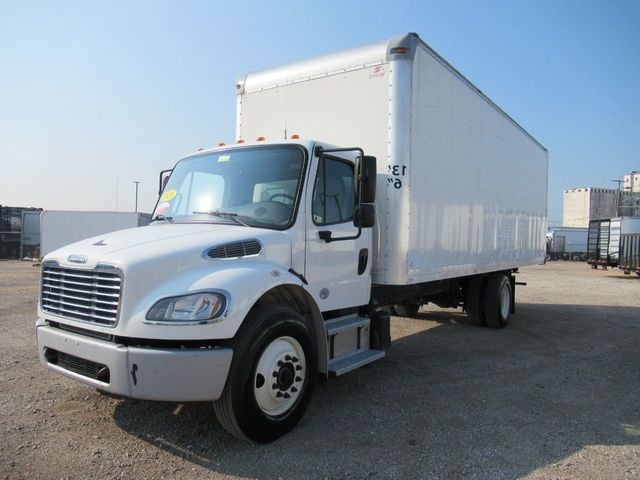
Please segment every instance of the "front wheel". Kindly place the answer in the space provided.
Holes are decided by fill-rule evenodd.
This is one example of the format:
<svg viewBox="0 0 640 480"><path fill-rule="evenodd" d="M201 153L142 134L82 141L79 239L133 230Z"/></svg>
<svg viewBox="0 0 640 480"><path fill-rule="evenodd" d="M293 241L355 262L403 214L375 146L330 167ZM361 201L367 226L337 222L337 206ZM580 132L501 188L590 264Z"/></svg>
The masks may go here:
<svg viewBox="0 0 640 480"><path fill-rule="evenodd" d="M220 399L214 402L214 410L219 421L224 428L236 437L262 443L273 441L293 429L303 415L310 400L315 381L317 355L309 326L300 314L286 306L256 311L245 320L246 327L239 333L231 367L223 394Z"/></svg>

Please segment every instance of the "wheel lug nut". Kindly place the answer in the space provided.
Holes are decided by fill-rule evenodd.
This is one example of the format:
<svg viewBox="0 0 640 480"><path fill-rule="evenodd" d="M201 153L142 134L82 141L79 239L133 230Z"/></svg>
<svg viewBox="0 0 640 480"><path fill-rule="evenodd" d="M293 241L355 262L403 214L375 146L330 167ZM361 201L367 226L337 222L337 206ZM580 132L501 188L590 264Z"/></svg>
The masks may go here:
<svg viewBox="0 0 640 480"><path fill-rule="evenodd" d="M273 383L272 385L272 389L276 390L278 389L278 385L277 383Z"/></svg>
<svg viewBox="0 0 640 480"><path fill-rule="evenodd" d="M291 361L291 359L292 359L290 355L286 355L285 357L285 361Z"/></svg>
<svg viewBox="0 0 640 480"><path fill-rule="evenodd" d="M296 365L296 368L295 366L296 371L298 371L302 370L302 367L300 365Z"/></svg>
<svg viewBox="0 0 640 480"><path fill-rule="evenodd" d="M295 393L299 390L297 388L292 386L291 388L291 392Z"/></svg>
<svg viewBox="0 0 640 480"><path fill-rule="evenodd" d="M283 395L285 399L287 399L291 397L289 393L284 393L284 395Z"/></svg>
<svg viewBox="0 0 640 480"><path fill-rule="evenodd" d="M298 358L294 356L292 359L293 362L296 363L294 362L299 362L299 359Z"/></svg>
<svg viewBox="0 0 640 480"><path fill-rule="evenodd" d="M283 395L281 391L279 391L276 393L276 397L281 398L283 397Z"/></svg>
<svg viewBox="0 0 640 480"><path fill-rule="evenodd" d="M279 366L277 367L281 367L284 366L284 362L280 361L279 360L277 364Z"/></svg>
<svg viewBox="0 0 640 480"><path fill-rule="evenodd" d="M295 379L296 382L298 382L302 381L302 378L298 376L296 376Z"/></svg>
<svg viewBox="0 0 640 480"><path fill-rule="evenodd" d="M278 373L274 371L272 374L272 375L274 378L278 376Z"/></svg>

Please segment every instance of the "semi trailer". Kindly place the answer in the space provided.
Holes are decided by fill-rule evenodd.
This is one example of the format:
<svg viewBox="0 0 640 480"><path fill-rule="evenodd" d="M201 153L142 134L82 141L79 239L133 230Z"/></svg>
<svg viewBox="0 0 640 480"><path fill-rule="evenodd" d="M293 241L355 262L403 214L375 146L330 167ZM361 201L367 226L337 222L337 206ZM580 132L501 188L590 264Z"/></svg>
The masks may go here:
<svg viewBox="0 0 640 480"><path fill-rule="evenodd" d="M40 361L45 367L102 391L142 399L172 401L210 401L221 424L236 437L268 443L293 429L307 408L317 377L339 376L384 357L391 345L389 308L409 316L426 303L465 309L472 324L501 329L515 310L515 275L520 267L545 262L547 151L542 145L415 34L406 34L386 41L246 75L237 82L237 142L191 153L161 174L159 196L151 225L102 235L51 252L42 262L42 282L36 327Z"/></svg>
<svg viewBox="0 0 640 480"><path fill-rule="evenodd" d="M588 256L587 261L595 270L600 266L605 269L608 267L617 267L619 264L619 258L621 250L621 241L622 235L636 233L640 233L640 217L625 216L606 219L593 220L589 222L588 241Z"/></svg>

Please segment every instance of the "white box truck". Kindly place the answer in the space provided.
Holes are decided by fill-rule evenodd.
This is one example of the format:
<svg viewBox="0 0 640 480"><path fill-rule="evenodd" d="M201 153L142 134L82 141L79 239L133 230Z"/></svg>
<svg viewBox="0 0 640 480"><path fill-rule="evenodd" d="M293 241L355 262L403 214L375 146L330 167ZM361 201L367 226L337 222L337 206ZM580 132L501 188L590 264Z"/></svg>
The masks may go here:
<svg viewBox="0 0 640 480"><path fill-rule="evenodd" d="M426 303L465 308L474 324L504 328L515 306L515 273L520 266L542 263L545 259L547 152L539 143L413 33L383 42L248 75L238 82L237 143L197 152L180 160L164 179L151 226L102 235L53 252L44 259L36 338L43 366L103 391L143 399L178 401L212 401L221 424L235 436L259 442L271 441L292 429L306 410L317 375L341 375L385 356L390 340L388 307L407 315Z"/></svg>

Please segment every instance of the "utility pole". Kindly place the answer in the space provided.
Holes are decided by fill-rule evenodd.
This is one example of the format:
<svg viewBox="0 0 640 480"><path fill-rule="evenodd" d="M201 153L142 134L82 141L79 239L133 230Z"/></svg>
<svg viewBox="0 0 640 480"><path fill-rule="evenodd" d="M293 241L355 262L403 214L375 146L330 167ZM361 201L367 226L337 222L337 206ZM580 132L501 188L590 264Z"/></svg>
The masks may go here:
<svg viewBox="0 0 640 480"><path fill-rule="evenodd" d="M135 185L135 211L137 214L138 204L138 187L141 182L139 181L135 181L133 182Z"/></svg>

